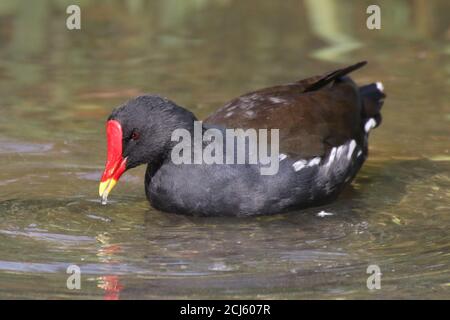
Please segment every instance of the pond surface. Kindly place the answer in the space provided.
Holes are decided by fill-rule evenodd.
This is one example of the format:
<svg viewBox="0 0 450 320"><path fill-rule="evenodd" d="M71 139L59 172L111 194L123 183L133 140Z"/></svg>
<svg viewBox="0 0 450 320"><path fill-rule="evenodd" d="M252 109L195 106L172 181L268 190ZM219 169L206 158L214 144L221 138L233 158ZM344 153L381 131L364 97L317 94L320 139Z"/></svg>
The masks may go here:
<svg viewBox="0 0 450 320"><path fill-rule="evenodd" d="M0 1L0 298L83 298L106 299L163 298L286 298L291 299L450 298L450 89L450 6L448 1L381 1L382 30L366 29L366 8L372 1L213 1L200 0L192 1L70 1L82 7L82 31L68 31L65 27L67 1ZM159 93L192 110L201 119L236 95L266 86L284 83L327 71L361 60L368 60L370 64L353 75L360 84L383 80L388 97L383 109L384 123L371 135L370 156L354 183L332 205L281 215L245 219L184 217L152 210L145 197L143 182L144 167L126 173L111 195L108 207L99 204L98 182L106 156L104 122L113 107L143 92ZM380 290L369 290L366 285L368 265L378 265L382 273ZM69 290L66 286L69 265L81 267L81 290ZM323 217L316 215L323 210L333 214Z"/></svg>

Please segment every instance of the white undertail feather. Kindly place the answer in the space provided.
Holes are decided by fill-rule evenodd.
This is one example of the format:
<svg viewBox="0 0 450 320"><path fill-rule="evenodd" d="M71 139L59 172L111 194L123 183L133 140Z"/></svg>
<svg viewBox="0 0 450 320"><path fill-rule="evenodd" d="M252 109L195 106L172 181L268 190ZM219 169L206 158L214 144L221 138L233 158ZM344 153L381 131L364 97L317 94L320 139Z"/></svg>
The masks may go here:
<svg viewBox="0 0 450 320"><path fill-rule="evenodd" d="M382 82L376 82L376 86L379 91L384 92L384 84L383 86Z"/></svg>
<svg viewBox="0 0 450 320"><path fill-rule="evenodd" d="M377 125L377 124L374 118L370 118L365 124L364 128L366 133L367 133Z"/></svg>

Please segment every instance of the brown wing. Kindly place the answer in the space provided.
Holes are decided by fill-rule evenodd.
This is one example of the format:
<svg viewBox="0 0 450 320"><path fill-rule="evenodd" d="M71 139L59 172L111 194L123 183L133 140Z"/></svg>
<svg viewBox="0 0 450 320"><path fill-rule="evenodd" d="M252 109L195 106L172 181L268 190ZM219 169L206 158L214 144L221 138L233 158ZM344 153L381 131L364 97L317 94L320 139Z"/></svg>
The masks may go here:
<svg viewBox="0 0 450 320"><path fill-rule="evenodd" d="M362 146L363 134L361 128L361 105L357 86L348 78L343 79L342 76L360 67L366 63L361 63L320 76L317 76L286 85L276 86L255 91L241 96L231 101L207 118L204 123L219 125L229 128L280 129L280 153L306 158L323 155L333 147L342 144L353 138Z"/></svg>

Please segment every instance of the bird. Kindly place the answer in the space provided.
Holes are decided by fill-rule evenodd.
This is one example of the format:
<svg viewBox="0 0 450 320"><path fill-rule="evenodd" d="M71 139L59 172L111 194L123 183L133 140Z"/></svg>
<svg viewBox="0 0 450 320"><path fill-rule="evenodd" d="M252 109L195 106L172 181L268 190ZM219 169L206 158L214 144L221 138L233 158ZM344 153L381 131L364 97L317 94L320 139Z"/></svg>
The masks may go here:
<svg viewBox="0 0 450 320"><path fill-rule="evenodd" d="M350 184L368 157L368 140L370 132L381 124L382 119L380 111L386 96L381 81L359 86L348 75L368 63L363 61L324 74L285 84L257 90L232 99L202 121L187 109L160 95L146 94L131 99L113 110L106 122L107 144L107 160L98 191L104 205L108 195L124 172L140 165L147 165L145 176L145 193L152 207L160 211L178 214L201 216L236 216L241 217L282 213L320 206L333 202L346 186ZM173 160L174 151L180 141L173 138L173 132L180 131L195 135L197 129L204 133L211 129L224 134L230 128L278 131L278 142L277 172L273 174L262 174L262 163L204 163L179 163ZM228 139L222 148L224 155L234 148L227 149ZM210 143L203 141L199 144L202 151ZM189 151L183 150L180 154L189 155Z"/></svg>

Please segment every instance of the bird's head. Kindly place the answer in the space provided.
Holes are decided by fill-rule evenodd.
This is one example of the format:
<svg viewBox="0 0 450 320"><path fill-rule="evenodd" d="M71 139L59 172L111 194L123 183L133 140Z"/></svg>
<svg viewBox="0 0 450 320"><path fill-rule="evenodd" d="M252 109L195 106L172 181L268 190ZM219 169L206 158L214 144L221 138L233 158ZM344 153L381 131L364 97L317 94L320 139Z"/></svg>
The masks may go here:
<svg viewBox="0 0 450 320"><path fill-rule="evenodd" d="M113 188L123 173L127 170L143 164L155 165L160 163L169 155L172 144L171 135L174 130L181 128L191 130L196 119L193 114L169 100L155 95L143 95L129 101L115 109L109 117L106 124L107 146L107 159L104 171L100 182L99 193L105 203L109 193Z"/></svg>

